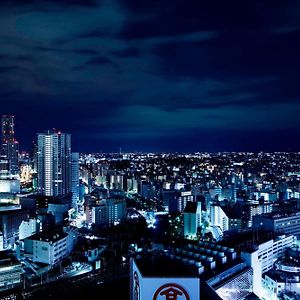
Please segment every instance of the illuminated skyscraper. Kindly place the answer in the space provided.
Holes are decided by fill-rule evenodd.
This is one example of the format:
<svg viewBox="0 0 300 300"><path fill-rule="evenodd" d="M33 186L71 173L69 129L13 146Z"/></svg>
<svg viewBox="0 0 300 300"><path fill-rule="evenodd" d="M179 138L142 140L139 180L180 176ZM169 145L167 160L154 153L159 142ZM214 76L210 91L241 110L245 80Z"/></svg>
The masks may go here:
<svg viewBox="0 0 300 300"><path fill-rule="evenodd" d="M71 175L71 136L72 135L53 130L38 134L38 188L39 192L48 196L59 196L71 192L71 182L72 184Z"/></svg>
<svg viewBox="0 0 300 300"><path fill-rule="evenodd" d="M2 135L1 139L2 143L2 154L3 158L7 158L7 159L9 163L9 175L18 175L19 173L19 164L18 160L19 148L19 144L17 140L15 139L14 134L14 116L10 115L3 115L2 118Z"/></svg>
<svg viewBox="0 0 300 300"><path fill-rule="evenodd" d="M79 200L79 153L77 152L73 152L72 154L72 158L71 162L72 168L71 172L72 176L72 182L71 186L72 196L72 205L77 211L77 207Z"/></svg>

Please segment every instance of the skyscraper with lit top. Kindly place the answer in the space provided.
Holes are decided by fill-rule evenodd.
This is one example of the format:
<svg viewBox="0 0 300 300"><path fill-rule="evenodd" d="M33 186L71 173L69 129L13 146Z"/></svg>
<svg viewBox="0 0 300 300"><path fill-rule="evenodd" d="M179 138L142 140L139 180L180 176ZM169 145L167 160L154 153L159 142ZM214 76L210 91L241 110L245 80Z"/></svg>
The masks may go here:
<svg viewBox="0 0 300 300"><path fill-rule="evenodd" d="M19 144L14 135L14 116L12 115L2 115L1 131L2 133L1 139L2 145L1 151L2 157L7 159L8 161L8 172L10 176L15 176L19 174L19 162L18 158L19 152Z"/></svg>
<svg viewBox="0 0 300 300"><path fill-rule="evenodd" d="M72 165L71 146L71 136L72 135L55 130L48 130L47 132L38 134L38 189L40 193L49 196L60 196L71 192L72 183L71 172Z"/></svg>

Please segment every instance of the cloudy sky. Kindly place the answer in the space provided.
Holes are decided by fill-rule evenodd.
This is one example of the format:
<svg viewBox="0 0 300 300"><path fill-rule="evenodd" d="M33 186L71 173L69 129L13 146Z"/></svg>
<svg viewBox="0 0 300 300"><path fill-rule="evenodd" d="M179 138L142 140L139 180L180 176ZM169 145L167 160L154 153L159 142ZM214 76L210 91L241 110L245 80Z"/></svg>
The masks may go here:
<svg viewBox="0 0 300 300"><path fill-rule="evenodd" d="M28 150L37 133L54 127L72 134L74 151L119 151L119 146L125 151L280 151L285 150L296 151L300 150L300 1L276 0L217 1L183 0L48 0L14 1L4 0L0 2L0 113L15 115L16 135L22 149Z"/></svg>

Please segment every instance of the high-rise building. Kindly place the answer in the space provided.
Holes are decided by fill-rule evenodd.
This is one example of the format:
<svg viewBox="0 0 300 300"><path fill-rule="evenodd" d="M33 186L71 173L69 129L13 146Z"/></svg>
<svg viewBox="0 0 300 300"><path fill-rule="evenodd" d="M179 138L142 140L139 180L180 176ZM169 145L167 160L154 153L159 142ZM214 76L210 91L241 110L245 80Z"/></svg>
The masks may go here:
<svg viewBox="0 0 300 300"><path fill-rule="evenodd" d="M100 201L99 205L93 206L92 205L91 212L92 210L91 217L91 221L97 225L106 226L110 226L118 224L122 222L126 219L127 208L126 207L126 203L125 199L116 199L112 198L110 199L105 199Z"/></svg>
<svg viewBox="0 0 300 300"><path fill-rule="evenodd" d="M192 191L188 191L182 190L180 191L176 191L175 197L171 197L169 200L169 212L183 212L185 208L188 201L193 202L194 202L196 197L192 194Z"/></svg>
<svg viewBox="0 0 300 300"><path fill-rule="evenodd" d="M19 151L19 144L17 140L15 139L14 134L14 116L10 115L3 115L2 118L2 135L1 139L2 145L2 156L8 159L9 165L9 175L15 176L14 175L19 175L19 163L18 159Z"/></svg>
<svg viewBox="0 0 300 300"><path fill-rule="evenodd" d="M31 160L31 165L33 173L36 173L37 172L38 156L38 146L36 142L34 140L31 147L31 154L30 152Z"/></svg>
<svg viewBox="0 0 300 300"><path fill-rule="evenodd" d="M78 152L74 152L72 153L71 166L71 175L72 179L71 183L72 201L72 207L76 210L78 209L79 197L79 154Z"/></svg>
<svg viewBox="0 0 300 300"><path fill-rule="evenodd" d="M52 130L45 133L38 133L38 189L41 194L45 194L47 196L60 196L71 192L71 187L72 183L71 176L71 167L72 162L71 153L71 135L66 133L61 133L60 131Z"/></svg>
<svg viewBox="0 0 300 300"><path fill-rule="evenodd" d="M216 226L221 228L222 232L229 230L229 219L228 217L220 205L214 204L210 206L210 222L212 226Z"/></svg>
<svg viewBox="0 0 300 300"><path fill-rule="evenodd" d="M201 202L192 202L188 201L184 210L183 217L184 215L184 238L191 239L196 238L198 229L201 225Z"/></svg>

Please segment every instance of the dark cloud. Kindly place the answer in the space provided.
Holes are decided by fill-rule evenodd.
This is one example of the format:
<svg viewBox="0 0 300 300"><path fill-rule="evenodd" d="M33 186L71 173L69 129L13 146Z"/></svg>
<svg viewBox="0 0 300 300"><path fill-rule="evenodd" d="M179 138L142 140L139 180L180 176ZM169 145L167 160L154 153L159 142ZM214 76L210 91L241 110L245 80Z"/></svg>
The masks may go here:
<svg viewBox="0 0 300 300"><path fill-rule="evenodd" d="M298 18L300 7L299 1L252 1L144 0L109 0L89 1L85 0L41 1L0 1L0 95L1 113L12 113L16 115L17 133L25 149L37 131L54 127L73 133L74 145L80 150L111 150L121 146L133 151L135 147L144 150L209 149L223 150L264 148L264 135L267 147L275 149L283 147L279 140L274 140L277 132L287 135L287 141L291 141L300 130L298 122L300 90L298 82L300 66L298 55L300 48L300 23Z"/></svg>
<svg viewBox="0 0 300 300"><path fill-rule="evenodd" d="M9 72L18 71L22 70L25 71L24 69L18 66L7 66L3 67L0 67L0 73L5 73Z"/></svg>
<svg viewBox="0 0 300 300"><path fill-rule="evenodd" d="M93 58L87 61L87 64L95 65L98 64L102 65L105 64L112 64L112 65L114 64L112 60L108 58L99 56L94 58Z"/></svg>
<svg viewBox="0 0 300 300"><path fill-rule="evenodd" d="M129 47L123 50L116 51L112 51L112 54L115 56L122 58L134 57L138 57L140 56L140 52L138 48L136 47Z"/></svg>
<svg viewBox="0 0 300 300"><path fill-rule="evenodd" d="M121 72L121 70L118 64L109 58L100 56L96 56L96 57L89 59L86 63L86 65L97 67L98 66L102 66L107 65L113 67L116 71Z"/></svg>
<svg viewBox="0 0 300 300"><path fill-rule="evenodd" d="M77 37L82 38L102 38L107 35L105 33L102 29L94 29L94 30L87 32L79 34Z"/></svg>
<svg viewBox="0 0 300 300"><path fill-rule="evenodd" d="M121 37L127 39L142 39L151 36L166 36L182 34L200 31L215 30L245 30L261 28L263 25L261 14L257 5L257 1L225 1L184 1L176 0L171 2L169 1L151 1L146 4L137 3L134 1L125 1L129 8L136 12L141 13L141 11L146 15L145 19L139 18L128 23L122 32Z"/></svg>
<svg viewBox="0 0 300 300"><path fill-rule="evenodd" d="M38 5L44 4L46 5L50 3L58 5L68 5L91 6L97 6L99 1L95 0L25 0L27 1L19 0L2 0L1 3L3 5L8 5L8 4L12 6L21 5L27 5L27 6L31 5L40 4Z"/></svg>
<svg viewBox="0 0 300 300"><path fill-rule="evenodd" d="M91 49L76 49L72 51L75 53L85 55L97 55L98 53L99 52Z"/></svg>

